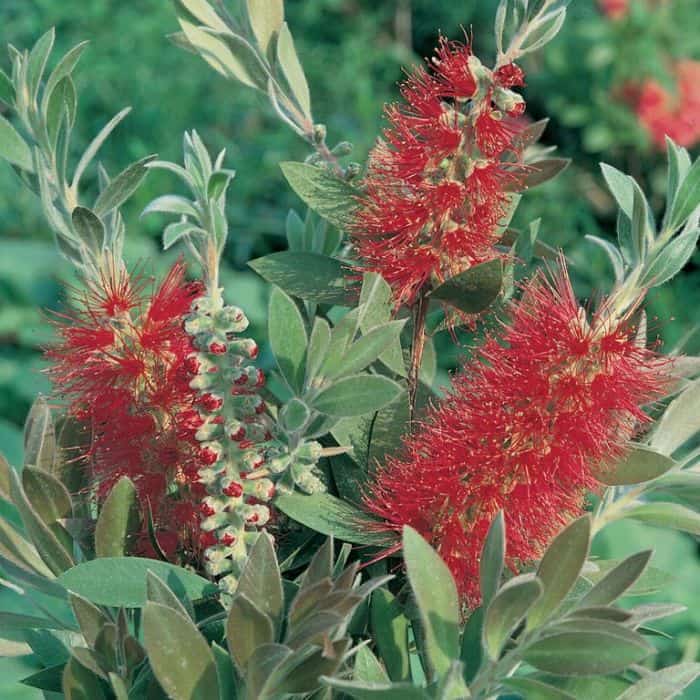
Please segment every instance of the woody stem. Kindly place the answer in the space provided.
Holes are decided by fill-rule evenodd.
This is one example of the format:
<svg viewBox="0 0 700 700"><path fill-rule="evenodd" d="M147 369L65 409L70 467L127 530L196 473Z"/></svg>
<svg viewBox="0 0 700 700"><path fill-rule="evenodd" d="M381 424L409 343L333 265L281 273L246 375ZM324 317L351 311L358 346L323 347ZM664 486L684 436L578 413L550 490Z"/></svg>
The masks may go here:
<svg viewBox="0 0 700 700"><path fill-rule="evenodd" d="M419 384L419 373L425 346L426 336L425 330L428 301L422 292L413 308L413 320L414 320L412 341L411 360L408 376L409 419L412 423L415 412L418 388Z"/></svg>

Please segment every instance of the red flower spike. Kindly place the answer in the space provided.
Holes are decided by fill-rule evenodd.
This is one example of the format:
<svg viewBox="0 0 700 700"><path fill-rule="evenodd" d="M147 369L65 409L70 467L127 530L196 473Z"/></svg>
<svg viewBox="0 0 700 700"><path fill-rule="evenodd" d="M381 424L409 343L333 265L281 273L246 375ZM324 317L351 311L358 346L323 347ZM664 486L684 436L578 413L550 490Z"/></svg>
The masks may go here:
<svg viewBox="0 0 700 700"><path fill-rule="evenodd" d="M623 456L626 444L648 420L641 407L660 397L670 381L670 363L638 344L630 317L611 323L605 302L589 321L576 300L564 270L552 284L540 275L526 285L521 301L512 305L512 319L500 338L490 337L456 377L449 396L429 410L425 423L405 440L404 453L379 469L364 500L367 509L384 520L381 529L398 532L409 523L436 547L452 571L465 601L471 608L479 604L479 555L490 523L497 512L503 510L508 534L507 557L511 569L538 558L559 529L582 513L587 492L600 489L591 469Z"/></svg>
<svg viewBox="0 0 700 700"><path fill-rule="evenodd" d="M71 415L88 426L91 442L85 455L98 500L103 500L120 477L127 476L134 482L143 505L150 503L159 540L169 555L175 555L177 548L197 551L207 545L201 541L198 504L204 493L204 487L197 483L201 456L195 434L203 422L196 409L197 397L189 385L198 363L192 355L195 349L183 326L183 318L202 289L201 285L186 283L184 265L178 261L151 295L142 279L114 269L103 275L79 300L80 310L59 319L56 325L59 342L46 353L53 364L49 371L56 395L64 399ZM145 532L139 539L139 554L153 555Z"/></svg>
<svg viewBox="0 0 700 700"><path fill-rule="evenodd" d="M503 66L494 76L473 57L470 46L449 41L442 37L433 59L409 76L400 89L406 105L388 105L384 111L390 126L371 153L363 196L349 229L363 265L361 269L379 272L391 284L398 304L412 304L426 286L460 273L476 264L497 258L503 254L495 248L501 234L499 223L507 213L510 193L517 190L517 175L522 169L514 137L520 128L515 121L498 110L491 100L496 88L521 85L525 76L517 65ZM476 186L473 173L483 171L489 174L488 189ZM525 104L518 102L512 111L521 114Z"/></svg>

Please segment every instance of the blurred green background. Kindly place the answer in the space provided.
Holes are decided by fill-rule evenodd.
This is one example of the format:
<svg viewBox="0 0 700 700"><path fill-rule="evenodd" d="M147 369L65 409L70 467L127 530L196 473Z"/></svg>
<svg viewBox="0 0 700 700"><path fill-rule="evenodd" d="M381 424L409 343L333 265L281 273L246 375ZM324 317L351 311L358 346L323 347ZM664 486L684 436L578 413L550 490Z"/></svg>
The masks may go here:
<svg viewBox="0 0 700 700"><path fill-rule="evenodd" d="M231 235L224 278L229 298L245 308L257 338L264 340L266 288L246 266L248 259L284 247L284 219L290 206L300 206L281 177L278 161L305 158L307 146L277 121L263 98L218 76L197 58L174 47L165 37L178 29L169 0L61 0L0 0L0 41L26 49L50 26L57 27L57 55L85 38L92 42L77 73L80 98L76 145L81 150L108 119L127 104L134 110L109 141L100 157L111 173L149 153L179 162L183 130L196 128L211 149L228 148L227 164L239 172L230 193ZM594 0L574 0L564 30L551 46L527 62L529 117L552 117L544 139L575 163L562 177L526 195L516 218L520 226L541 216L541 238L549 244L566 248L581 296L608 288L613 277L602 252L583 239L586 234L609 236L614 228L614 204L604 189L597 165L601 159L635 174L660 206L664 187L663 155L655 151L629 108L609 97L623 82L652 76L666 82L672 57L700 58L698 0L632 0L631 15L620 23L604 19ZM455 39L472 32L476 52L487 62L493 54L492 23L497 0L286 0L287 15L311 84L315 119L327 124L330 144L346 139L355 144L354 159L362 163L381 127L382 103L395 98L403 67L432 52L439 30ZM72 269L58 257L38 203L4 163L0 161L0 448L14 464L21 460L21 425L35 395L50 390L42 371L41 348L52 340L46 310L61 309L62 283L71 281ZM662 598L687 603L692 610L663 626L676 640L663 642L665 660L697 658L700 644L700 607L692 608L700 577L696 543L688 536L625 524L597 543L600 556L620 556L643 546L657 546L655 564L672 571L677 580ZM688 352L700 351L696 329L700 315L700 259L697 255L686 272L649 298L651 330L662 338L667 352L683 342ZM152 198L179 187L166 173L154 172L124 210L128 226L128 258L156 275L178 254L160 254L159 237L163 222L154 216L139 221L139 213ZM15 682L28 668L24 661L0 664L0 698L34 697ZM452 367L460 349L448 344L439 355L443 368ZM700 697L700 689L688 691L686 697Z"/></svg>

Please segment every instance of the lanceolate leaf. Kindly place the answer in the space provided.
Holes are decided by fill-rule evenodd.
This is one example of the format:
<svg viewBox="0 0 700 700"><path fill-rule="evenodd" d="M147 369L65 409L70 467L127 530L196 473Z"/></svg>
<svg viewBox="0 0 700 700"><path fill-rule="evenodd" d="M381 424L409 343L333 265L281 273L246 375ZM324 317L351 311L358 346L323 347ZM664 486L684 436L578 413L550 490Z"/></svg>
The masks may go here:
<svg viewBox="0 0 700 700"><path fill-rule="evenodd" d="M375 683L389 683L390 681L385 670L377 658L368 647L361 647L356 654L353 675L355 681Z"/></svg>
<svg viewBox="0 0 700 700"><path fill-rule="evenodd" d="M193 600L209 597L217 592L217 587L210 582L188 570L157 560L133 557L118 557L114 558L102 558L82 563L64 572L57 581L66 588L80 595L95 604L113 607L141 607L147 602L147 572L151 571L170 586L173 581Z"/></svg>
<svg viewBox="0 0 700 700"><path fill-rule="evenodd" d="M97 258L101 254L105 238L105 231L103 223L95 213L84 207L79 206L74 209L71 216L73 225L80 240L91 253Z"/></svg>
<svg viewBox="0 0 700 700"><path fill-rule="evenodd" d="M556 537L546 552L538 568L537 575L544 587L544 593L529 613L527 625L529 629L535 628L547 619L559 606L574 585L582 569L588 554L590 538L590 518L585 516L575 521Z"/></svg>
<svg viewBox="0 0 700 700"><path fill-rule="evenodd" d="M361 683L329 678L323 678L326 684L348 696L357 700L427 700L430 696L421 688L409 683L397 683L393 684L379 683Z"/></svg>
<svg viewBox="0 0 700 700"><path fill-rule="evenodd" d="M653 647L649 646L640 635L612 623L605 624L599 621L597 631L567 631L551 634L536 642L525 651L524 658L528 663L543 671L559 675L605 675L620 672L632 664L640 662L653 652Z"/></svg>
<svg viewBox="0 0 700 700"><path fill-rule="evenodd" d="M11 491L12 499L19 512L27 532L44 562L56 575L72 567L73 561L70 555L59 541L28 500L18 476L13 469L10 473L11 479Z"/></svg>
<svg viewBox="0 0 700 700"><path fill-rule="evenodd" d="M519 693L521 697L531 700L576 700L574 696L561 689L534 679L517 677L504 679L503 683L506 687Z"/></svg>
<svg viewBox="0 0 700 700"><path fill-rule="evenodd" d="M356 294L353 282L339 260L316 253L293 251L280 251L252 261L248 265L270 283L275 284L288 294L309 301L334 304L349 305Z"/></svg>
<svg viewBox="0 0 700 700"><path fill-rule="evenodd" d="M267 52L268 46L275 35L278 35L284 20L284 7L283 0L247 0L247 6L248 14L253 31L263 54Z"/></svg>
<svg viewBox="0 0 700 700"><path fill-rule="evenodd" d="M506 544L504 518L501 510L494 519L491 525L483 547L480 568L480 577L482 605L488 606L499 587L501 578L503 572Z"/></svg>
<svg viewBox="0 0 700 700"><path fill-rule="evenodd" d="M358 374L340 379L332 384L315 396L311 403L314 408L321 413L339 417L350 417L378 411L394 401L403 391L401 385L385 377L377 375Z"/></svg>
<svg viewBox="0 0 700 700"><path fill-rule="evenodd" d="M237 591L245 595L262 612L270 617L277 626L281 622L284 600L281 575L277 561L272 538L265 532L261 532L251 550L239 581Z"/></svg>
<svg viewBox="0 0 700 700"><path fill-rule="evenodd" d="M617 700L662 700L680 695L684 689L700 675L700 663L688 663L678 664L653 672L646 675L622 694L618 696Z"/></svg>
<svg viewBox="0 0 700 700"><path fill-rule="evenodd" d="M308 84L293 41L292 35L286 22L282 22L279 32L277 47L277 59L288 82L293 95L301 109L306 120L311 122L311 102Z"/></svg>
<svg viewBox="0 0 700 700"><path fill-rule="evenodd" d="M55 459L56 442L55 429L50 409L44 396L39 396L34 403L27 417L24 428L24 464L34 466L48 470L52 469Z"/></svg>
<svg viewBox="0 0 700 700"><path fill-rule="evenodd" d="M623 512L622 516L660 527L676 529L700 536L700 513L679 504L668 502L654 502L633 507Z"/></svg>
<svg viewBox="0 0 700 700"><path fill-rule="evenodd" d="M301 313L295 302L278 287L274 287L270 297L268 327L271 347L281 373L283 377L293 391L300 393L304 379L304 362L306 354L308 339L305 323Z"/></svg>
<svg viewBox="0 0 700 700"><path fill-rule="evenodd" d="M370 606L370 615L372 634L379 653L385 665L389 676L392 681L404 681L410 679L410 662L408 642L408 631L409 623L395 597L385 588L381 588L372 594L372 598Z"/></svg>
<svg viewBox="0 0 700 700"><path fill-rule="evenodd" d="M396 543L396 539L391 534L382 532L378 528L379 522L359 509L329 494L306 495L295 492L288 494L279 493L274 502L276 507L291 518L323 534L332 535L343 541L361 544L388 547Z"/></svg>
<svg viewBox="0 0 700 700"><path fill-rule="evenodd" d="M662 475L674 467L676 463L668 457L645 446L635 445L625 456L622 460L612 466L604 466L595 470L595 475L598 480L607 485L624 485L641 483L652 480Z"/></svg>
<svg viewBox="0 0 700 700"><path fill-rule="evenodd" d="M670 455L682 446L700 430L700 381L696 381L691 384L675 399L671 402L658 423L650 442L651 448L665 455Z"/></svg>
<svg viewBox="0 0 700 700"><path fill-rule="evenodd" d="M492 660L497 661L504 646L515 629L520 623L536 600L541 596L543 588L538 579L519 577L508 582L495 596L488 607L483 624L483 635L484 645Z"/></svg>
<svg viewBox="0 0 700 700"><path fill-rule="evenodd" d="M283 162L281 166L283 172L291 187L308 206L331 223L343 229L352 219L354 212L358 206L357 199L361 192L346 182L325 170L309 164L293 162Z"/></svg>
<svg viewBox="0 0 700 700"><path fill-rule="evenodd" d="M97 521L95 533L95 551L98 557L116 557L125 556L128 552L129 537L134 534L139 521L139 508L136 489L131 481L126 477L122 477L112 489L102 507Z"/></svg>
<svg viewBox="0 0 700 700"><path fill-rule="evenodd" d="M494 260L471 268L460 274L449 279L432 291L429 297L447 303L459 310L469 314L475 314L484 311L498 296L502 287L502 266L500 260Z"/></svg>
<svg viewBox="0 0 700 700"><path fill-rule="evenodd" d="M522 184L527 188L531 188L544 183L554 178L566 169L570 163L570 159L560 158L551 158L527 164L530 169L531 169L523 179Z"/></svg>
<svg viewBox="0 0 700 700"><path fill-rule="evenodd" d="M700 205L700 159L697 159L692 165L685 177L681 182L673 202L668 224L668 229L673 231L683 225L686 221Z"/></svg>
<svg viewBox="0 0 700 700"><path fill-rule="evenodd" d="M72 517L72 504L70 495L65 486L57 479L49 473L39 468L27 466L22 472L22 482L25 493L31 505L46 524L51 525L64 518Z"/></svg>
<svg viewBox="0 0 700 700"><path fill-rule="evenodd" d="M438 678L447 672L453 660L459 659L459 600L456 585L448 568L441 558L423 538L418 532L406 525L403 534L403 552L409 581L420 612L425 635L425 652L430 663L432 673Z"/></svg>
<svg viewBox="0 0 700 700"><path fill-rule="evenodd" d="M397 321L392 321L376 327L369 331L349 347L337 371L328 377L330 378L347 375L362 371L376 360L395 342L400 349L399 337L406 322L404 319Z"/></svg>
<svg viewBox="0 0 700 700"><path fill-rule="evenodd" d="M143 623L144 633L144 641L151 667L157 679L169 695L177 700L211 700L219 697L219 690L215 660L208 643L191 621L169 607L150 602L145 606Z"/></svg>
<svg viewBox="0 0 700 700"><path fill-rule="evenodd" d="M651 549L630 556L606 574L583 598L579 603L580 607L607 605L613 602L631 588L643 573L652 555Z"/></svg>
<svg viewBox="0 0 700 700"><path fill-rule="evenodd" d="M147 164L155 159L155 154L144 158L128 167L112 179L98 197L94 206L95 213L99 216L103 216L124 203L138 188L148 173Z"/></svg>
<svg viewBox="0 0 700 700"><path fill-rule="evenodd" d="M30 148L10 123L5 118L0 115L0 157L19 167L28 172L33 172L34 167Z"/></svg>
<svg viewBox="0 0 700 700"><path fill-rule="evenodd" d="M272 644L275 639L274 628L272 620L243 594L237 592L231 601L229 612L226 625L228 646L232 656L240 672L244 673L249 660L256 648L265 644Z"/></svg>
<svg viewBox="0 0 700 700"><path fill-rule="evenodd" d="M610 191L616 200L622 212L626 215L630 221L633 217L633 208L634 188L632 178L609 165L602 163L601 168L604 177Z"/></svg>
<svg viewBox="0 0 700 700"><path fill-rule="evenodd" d="M653 258L645 268L639 283L641 287L654 287L663 285L681 271L695 252L700 234L700 226L691 226L688 230L683 232L663 247L657 256ZM700 181L697 186L700 188Z"/></svg>

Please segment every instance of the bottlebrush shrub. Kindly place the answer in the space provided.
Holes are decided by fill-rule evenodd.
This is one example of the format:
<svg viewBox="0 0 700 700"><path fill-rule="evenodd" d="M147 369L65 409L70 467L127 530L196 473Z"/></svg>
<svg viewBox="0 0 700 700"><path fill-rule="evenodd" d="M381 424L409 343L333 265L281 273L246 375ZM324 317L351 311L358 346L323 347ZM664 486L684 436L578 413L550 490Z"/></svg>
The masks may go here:
<svg viewBox="0 0 700 700"><path fill-rule="evenodd" d="M442 36L427 68L415 69L401 88L405 104L385 107L388 127L363 165L345 162L350 144L328 145L326 128L313 120L310 91L279 0L251 0L229 12L204 0L177 0L180 33L172 38L228 78L263 92L280 119L309 144L307 161L282 163L283 174L309 209L286 218L287 249L249 263L271 285L267 334L275 368L266 374L256 363L259 345L248 335L244 299L231 299L221 284L220 261L229 234L225 202L234 177L223 151L213 158L196 132L185 133L182 165L147 156L112 177L98 164L96 199L85 200L81 179L126 110L110 120L71 168L77 97L72 76L85 45L75 47L48 69L55 34L47 32L29 52L11 48L12 71L0 74L0 95L10 118L0 117L0 154L37 194L60 253L76 266L79 282L54 322L57 340L46 352L54 394L38 398L26 422L24 466L0 462L0 567L8 605L31 602L32 614L0 610L0 651L22 657L36 669L23 683L64 698L439 698L489 698L507 694L526 698L673 697L700 674L700 664L687 661L656 669L653 621L685 610L669 602L633 606L629 596L656 591L666 579L646 550L616 561L592 557L591 540L610 522L629 519L699 535L697 449L698 358L666 355L647 335L644 296L679 273L694 252L700 232L700 163L669 139L666 213L658 223L637 180L605 164L601 172L619 208L616 242L593 238L607 253L616 282L587 305L576 298L564 258L538 239L540 222L518 232L508 225L520 197L567 165L538 143L547 123L522 121L522 58L555 38L566 17L566 1L500 2L496 17L496 60L476 59L479 37L462 44ZM154 199L143 215L177 217L164 225L163 247L183 246L186 253L161 280L149 280L147 260L132 270L121 255L126 229L119 210L154 167L176 175L176 192ZM466 352L449 390L436 393L434 335L463 326L485 326L484 342Z"/></svg>

